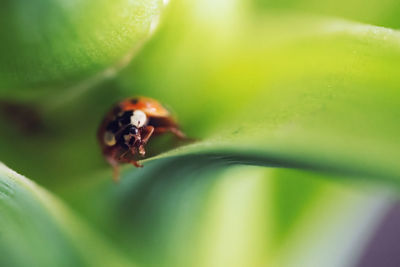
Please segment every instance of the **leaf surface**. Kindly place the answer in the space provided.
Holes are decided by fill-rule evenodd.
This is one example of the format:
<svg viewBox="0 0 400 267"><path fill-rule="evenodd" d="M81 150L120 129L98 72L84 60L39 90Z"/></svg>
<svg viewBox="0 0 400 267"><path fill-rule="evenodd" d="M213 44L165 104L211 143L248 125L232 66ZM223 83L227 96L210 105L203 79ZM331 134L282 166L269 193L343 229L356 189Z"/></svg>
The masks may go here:
<svg viewBox="0 0 400 267"><path fill-rule="evenodd" d="M5 266L123 266L133 266L130 262L108 242L96 234L87 224L83 222L68 208L59 200L33 182L11 170L1 163L0 166L0 265Z"/></svg>
<svg viewBox="0 0 400 267"><path fill-rule="evenodd" d="M60 93L60 88L71 87L87 79L88 86L113 74L128 62L154 29L163 4L161 0L117 0L112 2L103 0L90 1L76 0L42 0L33 2L25 0L5 0L0 11L0 37L2 41L0 45L0 96L18 100L48 97L55 90Z"/></svg>

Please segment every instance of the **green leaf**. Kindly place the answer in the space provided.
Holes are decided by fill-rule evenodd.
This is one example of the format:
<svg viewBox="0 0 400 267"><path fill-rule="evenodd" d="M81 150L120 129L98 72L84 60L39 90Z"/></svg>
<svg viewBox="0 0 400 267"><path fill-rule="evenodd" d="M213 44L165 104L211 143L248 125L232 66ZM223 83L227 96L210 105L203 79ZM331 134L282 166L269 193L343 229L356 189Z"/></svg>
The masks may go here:
<svg viewBox="0 0 400 267"><path fill-rule="evenodd" d="M374 177L374 181L390 181L398 186L400 149L399 123L400 79L400 35L398 31L340 20L291 14L258 18L248 10L224 2L210 15L212 1L196 5L181 2L173 3L157 36L149 42L132 64L115 79L84 95L78 102L74 101L57 110L46 113L47 132L27 139L25 133L19 134L8 127L2 132L0 156L12 167L39 178L47 184L56 183L53 178L56 174L62 181L71 182L104 166L95 138L95 132L102 117L115 100L131 95L146 95L158 99L172 108L186 134L199 140L196 144L183 147L164 156L185 156L193 154L213 155L230 158L242 163L316 169L338 173L357 174L364 178ZM149 149L160 153L152 138Z"/></svg>
<svg viewBox="0 0 400 267"><path fill-rule="evenodd" d="M64 188L63 197L104 231L112 234L118 244L132 255L140 266L282 266L345 266L358 259L358 249L362 247L392 202L387 195L372 188L336 182L340 179L353 180L351 176L337 176L305 171L247 166L235 166L223 159L204 156L193 156L177 160L173 158L160 159L149 162L141 169L126 168L119 184L111 182L111 172L99 172L76 184Z"/></svg>
<svg viewBox="0 0 400 267"><path fill-rule="evenodd" d="M0 162L0 266L127 266L132 266L131 262L127 261L120 253L107 242L99 236L87 225L75 216L73 212L59 200L31 181L9 169Z"/></svg>
<svg viewBox="0 0 400 267"><path fill-rule="evenodd" d="M156 25L160 11L163 4L161 0L118 0L114 1L96 0L85 1L81 0L42 0L33 2L25 0L5 0L0 11L0 37L1 41L0 48L0 97L24 99L41 96L57 88L74 85L79 81L97 73L102 72L92 79L103 79L119 69L122 65L126 64ZM90 85L94 81L88 81Z"/></svg>
<svg viewBox="0 0 400 267"><path fill-rule="evenodd" d="M280 1L258 0L251 0L254 4L254 10L259 12L274 13L293 11L315 14L321 14L350 19L374 25L395 28L400 28L400 21L398 17L398 13L400 10L400 5L398 1L394 0L387 0L383 1L377 0L372 0L367 2L359 0L316 1L310 0L288 0Z"/></svg>
<svg viewBox="0 0 400 267"><path fill-rule="evenodd" d="M373 230L391 202L377 188L373 190L353 181L366 178L398 186L400 149L399 130L400 35L397 31L335 19L305 16L292 13L258 17L243 6L241 1L210 0L193 2L180 1L172 7L160 34L147 45L135 62L118 77L60 108L45 112L46 128L36 136L18 133L9 125L0 133L7 138L0 138L0 157L17 168L37 177L58 190L68 202L107 236L111 236L118 249L125 252L142 266L298 266L340 266L354 263ZM142 169L126 166L121 182L118 186L111 182L111 168L105 169L95 138L95 129L113 99L140 94L151 96L172 107L186 133L198 141L146 160ZM96 241L95 250L87 251L92 238L83 238L90 227L78 232L67 219L59 223L70 230L67 235L79 246L76 253L90 252L83 264L92 264L92 255L107 255L108 246ZM48 221L40 212L28 208L29 221ZM21 232L29 232L31 224L26 223L12 232L11 239ZM147 148L157 154L162 150L154 137ZM50 263L72 259L79 256L61 256ZM96 262L92 265L125 261L117 256L109 262ZM19 252L20 242L16 246L5 245ZM27 242L36 245L37 235ZM36 223L33 233L42 233ZM275 167L263 168L242 164ZM17 218L26 217L19 212ZM56 203L52 200L39 203ZM67 249L66 255L74 254Z"/></svg>
<svg viewBox="0 0 400 267"><path fill-rule="evenodd" d="M185 156L193 154L213 155L230 158L241 163L318 169L332 172L357 174L364 178L373 176L375 181L390 181L398 186L400 149L399 123L400 79L400 33L392 30L340 20L289 14L285 16L256 17L248 10L221 1L214 13L208 13L213 1L195 5L181 2L173 3L157 37L151 40L134 62L116 79L83 96L79 103L74 101L57 110L46 113L47 133L26 139L25 133L19 135L7 127L2 134L0 156L11 166L43 180L46 184L55 183L53 178L56 174L62 180L73 181L104 166L95 138L95 131L104 113L118 98L134 95L146 95L158 99L172 108L187 135L200 140L195 144L183 147L164 156ZM152 138L149 149L160 153ZM233 32L232 25L237 26Z"/></svg>
<svg viewBox="0 0 400 267"><path fill-rule="evenodd" d="M135 93L155 96L174 108L189 136L197 137L200 141L172 152L164 156L200 154L210 154L231 158L243 163L319 169L328 171L350 173L379 180L389 180L399 186L400 168L398 161L400 154L400 110L399 106L400 94L398 87L400 83L400 33L394 30L335 19L329 19L291 14L263 18L233 12L216 29L202 23L208 12L193 8L183 12L177 7L169 22L130 67L123 71L119 81L128 94L135 88ZM178 27L178 21L183 16L192 27ZM156 64L158 72L151 72ZM232 23L238 26L232 31Z"/></svg>
<svg viewBox="0 0 400 267"><path fill-rule="evenodd" d="M202 9L176 6L157 38L153 39L132 65L122 73L117 82L126 90L125 95L140 94L152 96L170 105L175 111L188 135L199 139L196 143L184 146L145 161L143 170L126 167L121 185L111 186L111 170L106 173L100 172L82 183L81 193L65 188L69 201L94 221L101 221L103 229L117 234L119 243L134 253L142 265L171 266L346 266L356 262L360 251L391 202L374 190L369 191L357 184L358 191L349 184L339 184L347 180L370 179L399 187L399 105L400 34L392 30L340 20L290 15L265 18L242 17L231 8L225 13L214 9L212 14L203 2ZM256 165L281 168L234 166L242 164ZM310 169L323 172L305 172L298 169ZM108 209L96 209L97 205Z"/></svg>

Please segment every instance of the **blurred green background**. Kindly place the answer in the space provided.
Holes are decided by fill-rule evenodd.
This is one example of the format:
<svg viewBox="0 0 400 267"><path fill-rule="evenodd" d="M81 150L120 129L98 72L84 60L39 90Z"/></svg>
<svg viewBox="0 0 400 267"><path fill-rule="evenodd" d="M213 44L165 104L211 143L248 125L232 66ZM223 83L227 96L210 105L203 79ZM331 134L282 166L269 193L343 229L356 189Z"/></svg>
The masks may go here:
<svg viewBox="0 0 400 267"><path fill-rule="evenodd" d="M6 0L0 10L0 161L7 165L0 167L0 266L337 266L399 266L399 231L389 227L391 238L383 238L382 228L388 220L400 223L400 214L397 210L400 169L400 90L400 22L398 1L310 1L221 0L187 1L129 0L107 1L77 0L41 0L34 3L26 0ZM124 165L121 184L112 184L110 169L102 157L95 137L97 128L104 114L116 101L134 95L145 95L159 100L171 109L187 135L198 140L192 144L179 143L170 136L151 140L148 147L150 156L142 169Z"/></svg>

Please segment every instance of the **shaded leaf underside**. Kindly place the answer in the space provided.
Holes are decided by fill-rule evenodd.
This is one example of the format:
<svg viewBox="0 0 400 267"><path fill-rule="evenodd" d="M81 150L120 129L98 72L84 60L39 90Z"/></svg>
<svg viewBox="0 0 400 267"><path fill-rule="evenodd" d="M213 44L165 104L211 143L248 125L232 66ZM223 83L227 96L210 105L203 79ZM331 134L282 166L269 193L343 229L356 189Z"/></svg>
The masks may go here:
<svg viewBox="0 0 400 267"><path fill-rule="evenodd" d="M1 213L0 220L0 261L2 266L111 266L131 266L127 260L107 242L95 234L93 230L79 219L60 201L31 181L0 164L0 209Z"/></svg>

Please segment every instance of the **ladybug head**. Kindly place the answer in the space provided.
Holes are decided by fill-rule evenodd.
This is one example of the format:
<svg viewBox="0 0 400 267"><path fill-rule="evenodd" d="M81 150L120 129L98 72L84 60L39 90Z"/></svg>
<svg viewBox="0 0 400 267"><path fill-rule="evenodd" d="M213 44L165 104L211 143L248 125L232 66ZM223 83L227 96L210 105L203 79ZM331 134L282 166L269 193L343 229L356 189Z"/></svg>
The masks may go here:
<svg viewBox="0 0 400 267"><path fill-rule="evenodd" d="M137 128L136 126L132 125L128 127L128 131L124 136L125 144L134 155L137 151L140 155L144 156L145 155L144 144L142 139L143 137L142 136L143 128Z"/></svg>
<svg viewBox="0 0 400 267"><path fill-rule="evenodd" d="M133 125L129 125L124 131L123 133L123 137L125 145L129 147L129 149L131 149L135 146L140 143L141 139L141 136L140 131L137 127Z"/></svg>

